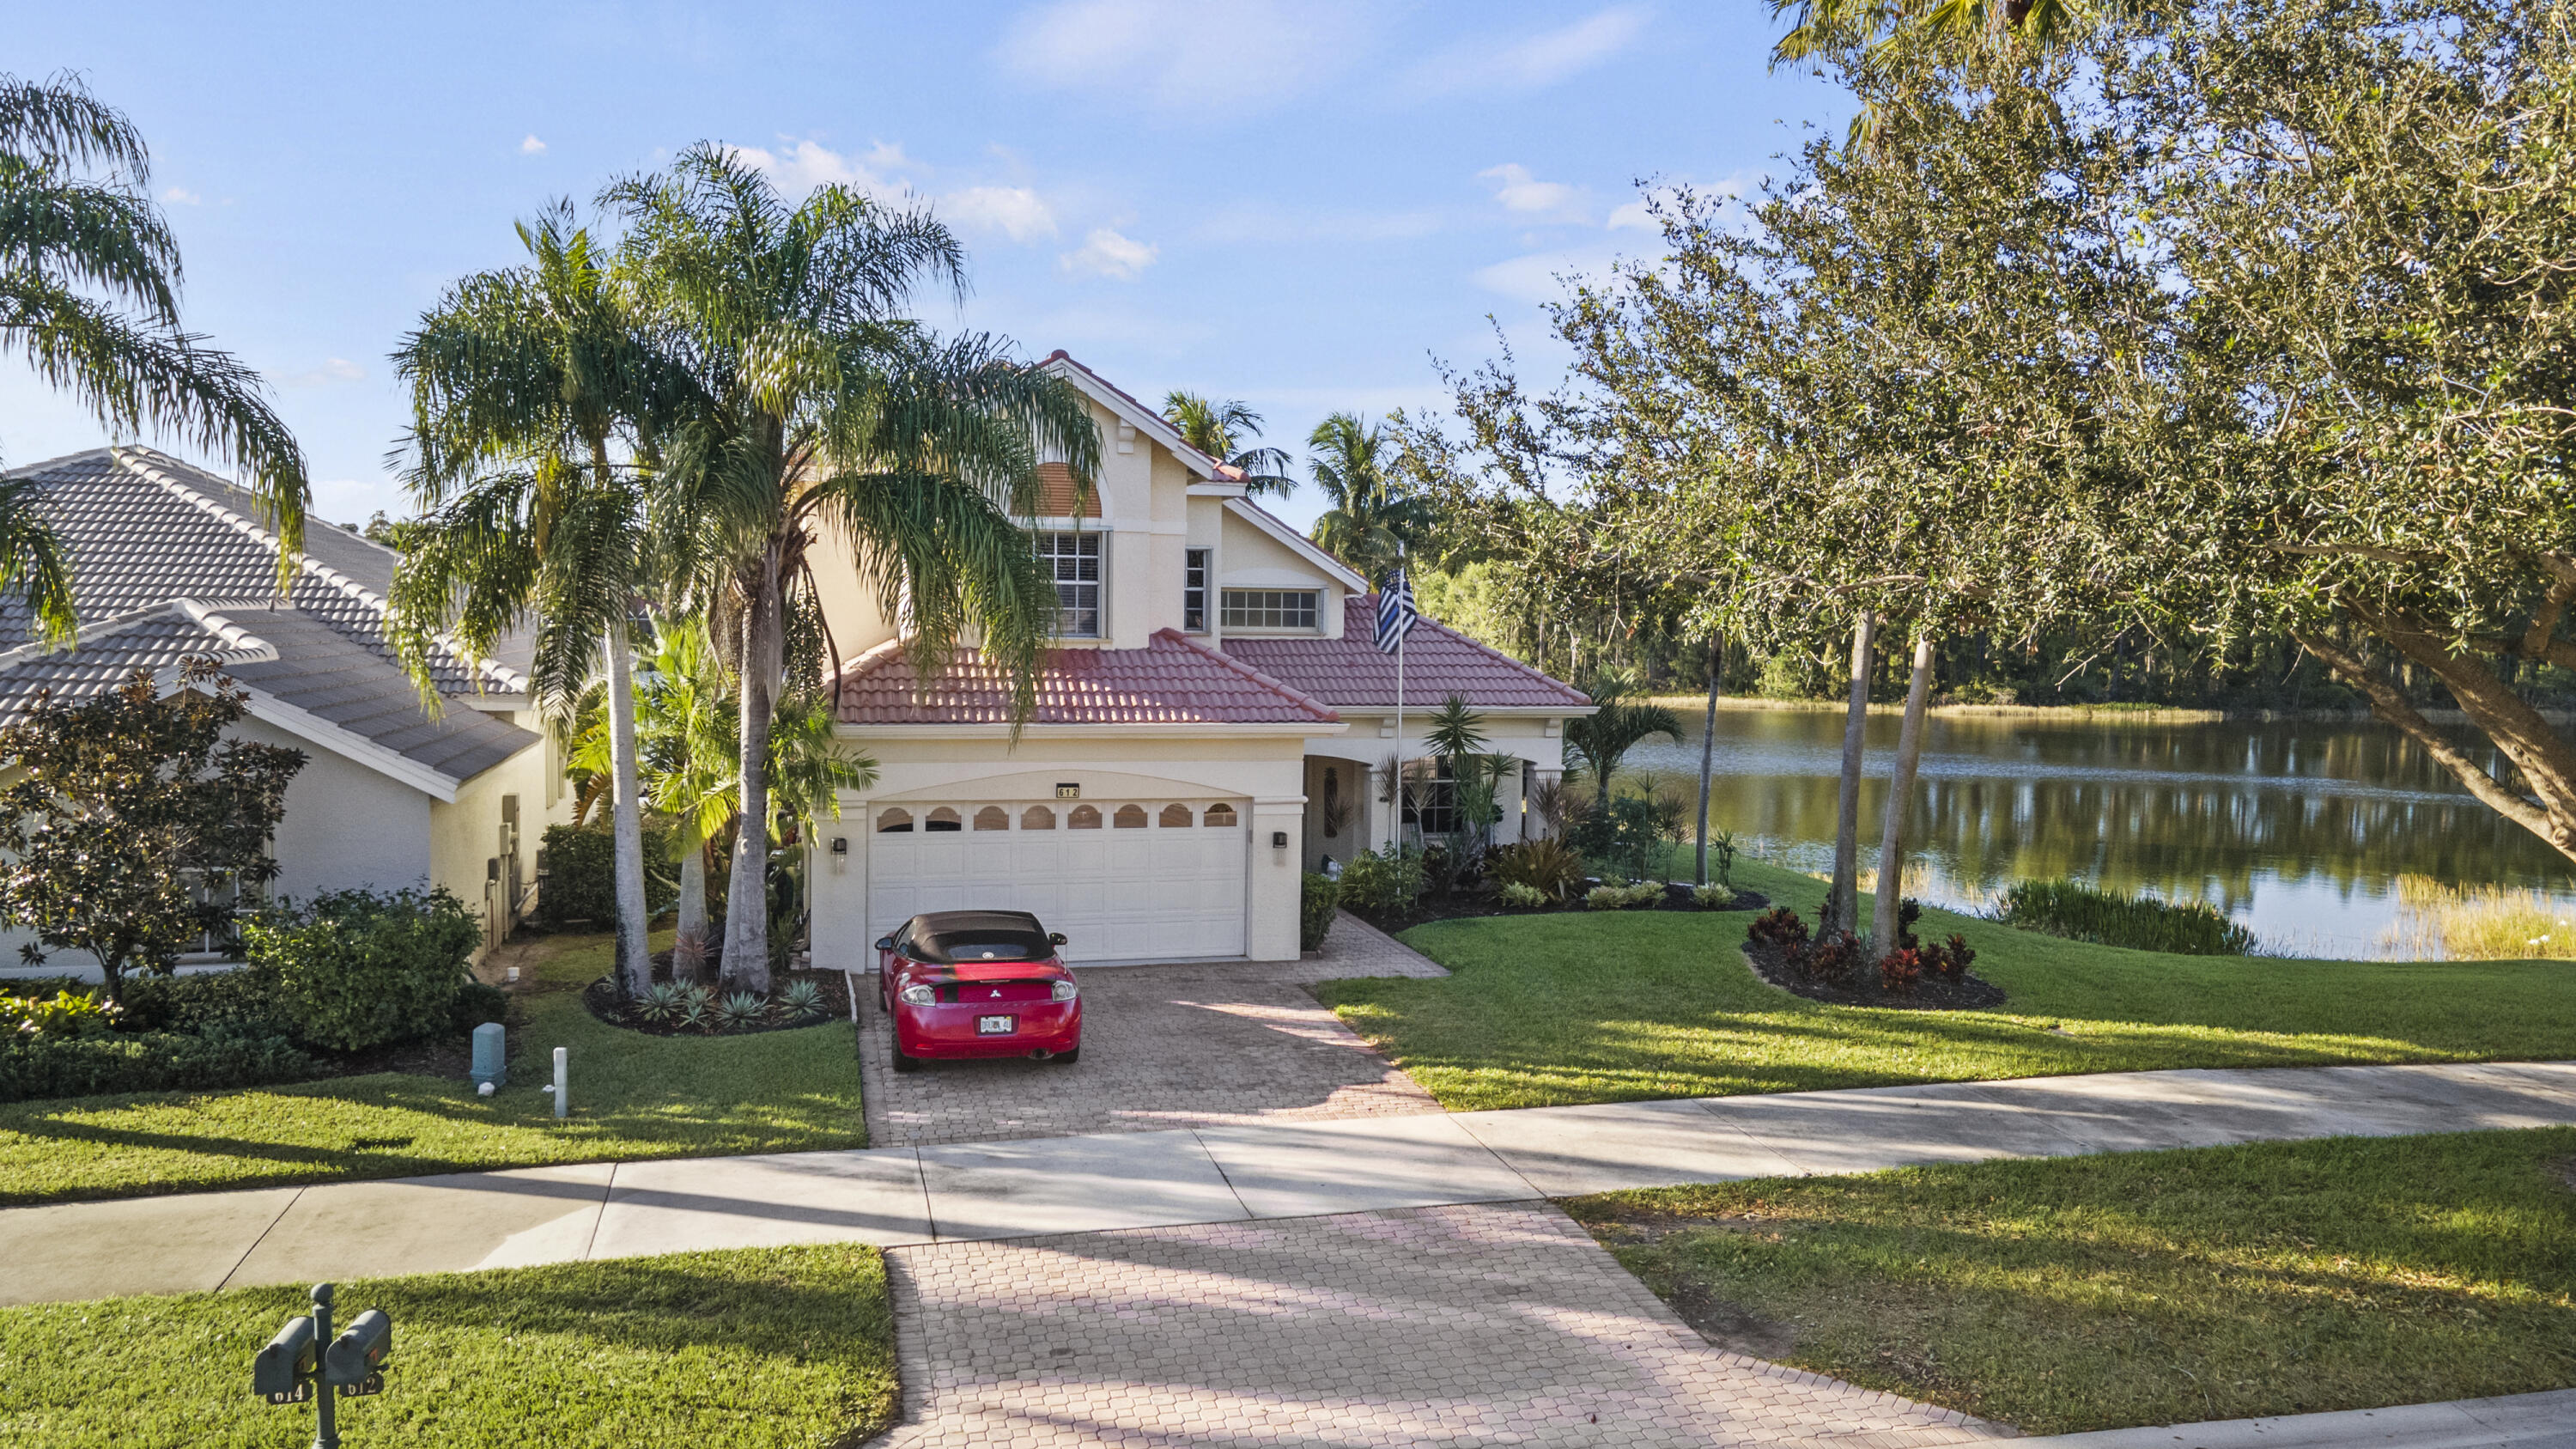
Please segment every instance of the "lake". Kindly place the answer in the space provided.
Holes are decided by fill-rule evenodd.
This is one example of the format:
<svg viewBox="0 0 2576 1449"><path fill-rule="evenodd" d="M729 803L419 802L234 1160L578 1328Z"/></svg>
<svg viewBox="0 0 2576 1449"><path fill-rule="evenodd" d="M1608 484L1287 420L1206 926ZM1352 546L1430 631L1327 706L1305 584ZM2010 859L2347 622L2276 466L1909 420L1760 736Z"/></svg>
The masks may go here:
<svg viewBox="0 0 2576 1449"><path fill-rule="evenodd" d="M1908 886L1926 901L1979 910L2013 880L2064 875L2115 890L2210 901L2244 923L2274 952L2347 958L2415 954L2396 942L2398 876L2412 874L2448 884L2534 887L2576 900L2566 860L2468 795L2415 744L2375 721L2181 722L2068 713L1930 715L1909 830L1914 856ZM1843 722L1841 710L1720 708L1711 817L1750 855L1810 871L1830 868ZM1863 868L1872 870L1900 718L1873 713L1863 794ZM1689 737L1640 744L1622 765L1696 787L1702 711L1680 709Z"/></svg>

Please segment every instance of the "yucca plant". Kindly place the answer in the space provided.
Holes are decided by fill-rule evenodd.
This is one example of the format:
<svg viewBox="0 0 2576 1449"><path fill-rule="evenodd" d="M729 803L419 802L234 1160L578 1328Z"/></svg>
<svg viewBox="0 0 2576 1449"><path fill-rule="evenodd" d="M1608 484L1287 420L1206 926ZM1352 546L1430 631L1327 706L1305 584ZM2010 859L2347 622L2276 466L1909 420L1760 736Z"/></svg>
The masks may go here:
<svg viewBox="0 0 2576 1449"><path fill-rule="evenodd" d="M732 1029L740 1029L759 1024L768 1014L769 1003L765 997L751 991L736 991L725 995L715 1008L715 1016L721 1026Z"/></svg>
<svg viewBox="0 0 2576 1449"><path fill-rule="evenodd" d="M791 1019L800 1021L818 1018L826 1014L823 992L820 984L810 980L796 980L788 983L777 995L776 1004L780 1011Z"/></svg>
<svg viewBox="0 0 2576 1449"><path fill-rule="evenodd" d="M677 983L663 982L654 984L634 1000L633 1012L642 1020L656 1025L667 1024L680 1018L688 993Z"/></svg>

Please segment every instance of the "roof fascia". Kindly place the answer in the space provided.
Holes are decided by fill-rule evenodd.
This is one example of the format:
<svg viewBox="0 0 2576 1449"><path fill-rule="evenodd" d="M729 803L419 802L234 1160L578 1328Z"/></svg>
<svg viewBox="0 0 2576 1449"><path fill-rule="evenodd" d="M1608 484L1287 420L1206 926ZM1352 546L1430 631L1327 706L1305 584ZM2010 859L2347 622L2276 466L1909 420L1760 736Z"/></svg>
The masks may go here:
<svg viewBox="0 0 2576 1449"><path fill-rule="evenodd" d="M1320 547L1244 497L1226 499L1224 506L1228 513L1244 520L1325 571L1336 581L1352 592L1365 593L1370 591L1366 580Z"/></svg>
<svg viewBox="0 0 2576 1449"><path fill-rule="evenodd" d="M1069 739L1114 737L1309 737L1344 733L1349 725L1336 721L1251 723L1174 721L1106 724L1031 724L1019 731L1022 739ZM1006 724L941 724L937 723L859 724L841 723L834 725L834 737L852 739L1008 739L1013 731Z"/></svg>
<svg viewBox="0 0 2576 1449"><path fill-rule="evenodd" d="M1153 413L1068 354L1052 359L1041 366L1071 380L1085 395L1148 436L1204 481L1215 481L1217 461L1188 444L1168 421Z"/></svg>

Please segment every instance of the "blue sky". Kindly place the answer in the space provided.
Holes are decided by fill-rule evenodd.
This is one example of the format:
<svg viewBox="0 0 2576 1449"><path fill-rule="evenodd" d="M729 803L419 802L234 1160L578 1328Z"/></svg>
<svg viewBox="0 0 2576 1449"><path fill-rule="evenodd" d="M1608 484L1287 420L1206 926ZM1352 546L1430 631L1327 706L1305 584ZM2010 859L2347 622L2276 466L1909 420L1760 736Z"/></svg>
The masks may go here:
<svg viewBox="0 0 2576 1449"><path fill-rule="evenodd" d="M1149 401L1175 386L1250 401L1293 453L1325 412L1439 405L1434 357L1468 365L1494 354L1496 324L1536 370L1550 365L1539 304L1557 291L1554 274L1652 250L1637 182L1737 188L1757 181L1806 122L1838 123L1844 98L1807 75L1767 71L1768 4L1460 5L1194 0L1049 0L1023 5L198 4L30 6L13 15L0 67L27 77L74 69L140 124L155 153L154 181L184 249L186 321L261 370L311 457L319 513L341 522L408 508L383 463L405 416L385 355L449 280L518 258L511 221L710 137L759 153L792 189L829 179L927 200L969 243L974 291L962 308L924 306L935 326L995 331L1034 357L1060 346ZM94 423L0 362L0 455L11 467L106 441ZM1282 509L1302 525L1321 507L1310 487Z"/></svg>

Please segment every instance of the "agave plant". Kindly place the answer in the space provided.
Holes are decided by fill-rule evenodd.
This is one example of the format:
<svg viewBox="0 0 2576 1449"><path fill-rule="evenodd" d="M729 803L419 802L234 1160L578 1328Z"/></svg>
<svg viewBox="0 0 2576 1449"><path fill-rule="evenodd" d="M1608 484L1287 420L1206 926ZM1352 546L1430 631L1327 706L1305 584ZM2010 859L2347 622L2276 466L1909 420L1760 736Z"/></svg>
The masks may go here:
<svg viewBox="0 0 2576 1449"><path fill-rule="evenodd" d="M678 1024L687 1029L698 1031L712 1031L716 1024L706 1001L684 998L678 1015Z"/></svg>
<svg viewBox="0 0 2576 1449"><path fill-rule="evenodd" d="M636 1016L646 1022L658 1025L671 1023L681 1016L687 993L680 985L669 982L654 983L634 1001L633 1010Z"/></svg>
<svg viewBox="0 0 2576 1449"><path fill-rule="evenodd" d="M736 1030L759 1024L767 1015L769 1002L761 995L748 991L736 991L725 995L715 1008L715 1015L719 1025Z"/></svg>
<svg viewBox="0 0 2576 1449"><path fill-rule="evenodd" d="M797 1021L816 1019L826 1014L822 989L819 983L809 980L796 980L788 983L777 995L776 1004L785 1015Z"/></svg>

